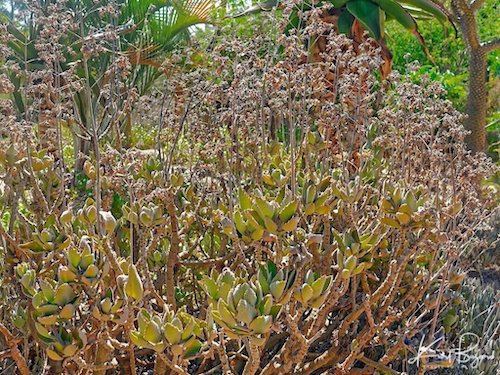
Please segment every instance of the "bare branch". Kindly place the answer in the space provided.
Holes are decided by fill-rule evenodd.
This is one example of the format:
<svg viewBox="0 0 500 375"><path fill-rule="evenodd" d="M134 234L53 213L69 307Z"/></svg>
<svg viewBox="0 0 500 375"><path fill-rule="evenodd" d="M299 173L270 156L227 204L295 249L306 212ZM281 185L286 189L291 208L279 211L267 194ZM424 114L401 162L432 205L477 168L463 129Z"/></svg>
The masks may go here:
<svg viewBox="0 0 500 375"><path fill-rule="evenodd" d="M484 4L485 0L475 0L471 2L470 7L474 12L479 10L483 4Z"/></svg>
<svg viewBox="0 0 500 375"><path fill-rule="evenodd" d="M490 41L481 43L481 48L487 53L493 52L495 50L500 48L500 38Z"/></svg>

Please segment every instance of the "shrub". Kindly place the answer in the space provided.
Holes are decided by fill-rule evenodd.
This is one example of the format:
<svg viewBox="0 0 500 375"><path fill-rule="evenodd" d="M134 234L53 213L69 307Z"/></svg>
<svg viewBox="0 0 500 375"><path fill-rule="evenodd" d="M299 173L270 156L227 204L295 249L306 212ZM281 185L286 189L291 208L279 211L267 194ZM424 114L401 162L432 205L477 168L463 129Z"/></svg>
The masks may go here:
<svg viewBox="0 0 500 375"><path fill-rule="evenodd" d="M479 246L474 236L493 207L494 186L482 187L479 182L494 171L487 159L465 152L461 117L445 99L440 85L424 78L418 84L396 74L380 83L373 75L382 61L370 42L357 46L319 21L312 12L304 35L282 37L283 57L277 62L268 56L275 49L270 38L219 41L206 64L190 73L174 73L171 80L185 89L164 91L170 107L161 107L157 151L118 150L96 143L101 158L89 157L83 168L85 186L69 196L71 182L60 154L39 151L31 129L11 119L0 153L4 185L2 208L10 217L0 228L3 244L1 330L9 349L9 355L22 374L41 372L46 362L54 373L75 373L80 371L133 373L154 363L155 372L253 374L376 371L391 373L405 366L405 357L414 349L409 339L422 334L431 342L441 326L452 328L443 312L456 307L463 276L460 266L460 253ZM308 63L301 40L309 35L328 35L324 62ZM436 366L436 362L421 360L420 372Z"/></svg>

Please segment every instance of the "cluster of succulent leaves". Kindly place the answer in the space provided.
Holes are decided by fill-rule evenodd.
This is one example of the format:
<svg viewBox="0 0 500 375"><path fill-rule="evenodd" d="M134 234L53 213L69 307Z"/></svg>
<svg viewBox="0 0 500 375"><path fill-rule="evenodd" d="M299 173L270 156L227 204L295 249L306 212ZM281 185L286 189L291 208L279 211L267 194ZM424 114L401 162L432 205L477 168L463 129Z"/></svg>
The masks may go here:
<svg viewBox="0 0 500 375"><path fill-rule="evenodd" d="M47 344L47 356L54 360L61 360L66 357L72 357L86 344L87 338L85 331L72 328L71 321L76 318L76 311L78 304L78 296L71 284L60 279L58 281L43 279L36 282L34 271L25 263L21 263L16 268L16 272L21 281L23 291L31 301L32 307L27 309L31 313L37 337L43 342ZM16 326L21 329L25 327L28 317L26 310L19 306L13 319Z"/></svg>
<svg viewBox="0 0 500 375"><path fill-rule="evenodd" d="M270 332L272 325L277 320L283 304L290 295L290 290L295 280L295 272L279 271L274 263L270 262L266 265L260 266L258 273L250 280L235 276L233 272L226 269L219 275L213 272L210 277L206 276L202 279L202 284L211 301L212 315L215 322L222 327L230 338L248 337L255 343L262 344L266 341L262 335Z"/></svg>
<svg viewBox="0 0 500 375"><path fill-rule="evenodd" d="M139 348L148 348L158 352L164 352L167 347L177 356L189 357L196 354L201 350L202 346L200 339L205 339L205 329L206 323L199 320L189 314L183 309L176 312L171 311L167 311L161 315L154 313L152 314L145 309L141 309L138 315L138 329L131 331L131 339Z"/></svg>

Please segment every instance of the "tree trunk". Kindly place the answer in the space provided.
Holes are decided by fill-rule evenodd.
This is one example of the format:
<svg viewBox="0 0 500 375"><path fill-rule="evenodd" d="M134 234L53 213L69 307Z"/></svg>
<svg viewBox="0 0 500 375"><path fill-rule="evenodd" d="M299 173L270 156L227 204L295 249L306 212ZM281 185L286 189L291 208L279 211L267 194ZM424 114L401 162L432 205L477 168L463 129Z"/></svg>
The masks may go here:
<svg viewBox="0 0 500 375"><path fill-rule="evenodd" d="M482 48L475 48L470 49L469 84L466 109L467 118L465 122L465 128L471 132L467 137L466 141L469 148L474 152L480 152L485 151L487 146L486 137L486 122L488 106L487 75L487 55Z"/></svg>
<svg viewBox="0 0 500 375"><path fill-rule="evenodd" d="M464 0L452 0L451 5L455 20L459 26L469 54L469 83L467 100L466 105L466 113L468 117L465 122L465 128L471 132L466 138L467 145L472 152L483 152L487 149L486 126L488 103L487 78L487 54L500 47L500 40L498 39L487 42L481 42L478 26L476 20L476 13L484 2L483 0L478 0L471 2Z"/></svg>

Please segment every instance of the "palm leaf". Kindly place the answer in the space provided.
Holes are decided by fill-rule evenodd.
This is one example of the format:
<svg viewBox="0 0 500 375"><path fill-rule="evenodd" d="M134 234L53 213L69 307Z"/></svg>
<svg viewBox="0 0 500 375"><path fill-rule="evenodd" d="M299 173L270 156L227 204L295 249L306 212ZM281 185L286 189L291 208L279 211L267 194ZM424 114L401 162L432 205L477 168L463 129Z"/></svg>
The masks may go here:
<svg viewBox="0 0 500 375"><path fill-rule="evenodd" d="M188 30L192 26L203 23L208 23L210 13L213 9L213 2L208 0L179 0L172 1L170 5L164 6L160 8L152 14L150 21L151 34L153 41L161 45L163 49L169 49L165 47L175 44L175 40L179 35Z"/></svg>

